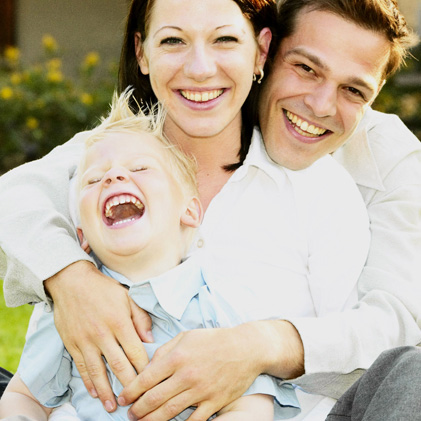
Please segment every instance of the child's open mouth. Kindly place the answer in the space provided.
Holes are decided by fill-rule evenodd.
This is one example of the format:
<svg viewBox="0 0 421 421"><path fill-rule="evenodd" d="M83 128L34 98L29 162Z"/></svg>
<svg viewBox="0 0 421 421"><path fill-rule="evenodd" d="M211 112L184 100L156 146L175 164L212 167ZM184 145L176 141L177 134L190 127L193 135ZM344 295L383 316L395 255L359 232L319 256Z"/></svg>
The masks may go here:
<svg viewBox="0 0 421 421"><path fill-rule="evenodd" d="M104 204L104 214L103 212L105 223L109 226L116 226L131 222L141 218L143 216L145 208L144 204L136 197L128 193L126 193L110 197Z"/></svg>

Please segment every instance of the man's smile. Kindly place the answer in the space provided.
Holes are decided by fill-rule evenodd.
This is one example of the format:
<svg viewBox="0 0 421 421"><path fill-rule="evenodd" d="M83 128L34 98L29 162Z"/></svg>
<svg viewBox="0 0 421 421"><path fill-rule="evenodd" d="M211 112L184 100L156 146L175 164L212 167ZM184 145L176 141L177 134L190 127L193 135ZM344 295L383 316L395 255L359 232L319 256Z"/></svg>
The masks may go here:
<svg viewBox="0 0 421 421"><path fill-rule="evenodd" d="M293 127L300 135L308 137L320 137L330 130L323 128L315 125L309 122L294 114L287 110L284 110L284 113L289 121Z"/></svg>

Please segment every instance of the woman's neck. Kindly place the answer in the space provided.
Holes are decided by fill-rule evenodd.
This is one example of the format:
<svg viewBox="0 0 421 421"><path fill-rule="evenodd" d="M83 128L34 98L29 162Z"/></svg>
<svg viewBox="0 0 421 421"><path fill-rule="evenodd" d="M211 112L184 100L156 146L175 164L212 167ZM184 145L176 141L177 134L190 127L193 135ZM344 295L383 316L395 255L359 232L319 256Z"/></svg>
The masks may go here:
<svg viewBox="0 0 421 421"><path fill-rule="evenodd" d="M232 173L226 170L224 167L237 163L239 159L239 153L241 145L241 127L234 127L225 130L215 136L207 138L205 137L196 138L187 136L185 133L181 134L166 130L166 134L171 141L179 146L185 153L194 157L197 163L198 169L197 174L198 188L202 205L205 212L212 198L218 193L228 180Z"/></svg>

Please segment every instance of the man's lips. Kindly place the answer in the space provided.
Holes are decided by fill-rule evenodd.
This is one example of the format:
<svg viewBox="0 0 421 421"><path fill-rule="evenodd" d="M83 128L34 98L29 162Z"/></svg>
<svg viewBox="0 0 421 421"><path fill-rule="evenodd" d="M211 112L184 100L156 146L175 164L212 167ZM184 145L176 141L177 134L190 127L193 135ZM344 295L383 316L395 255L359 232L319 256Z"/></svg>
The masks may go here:
<svg viewBox="0 0 421 421"><path fill-rule="evenodd" d="M207 102L217 98L223 94L224 90L225 89L216 89L212 90L204 91L182 90L179 90L180 94L187 100L199 103Z"/></svg>
<svg viewBox="0 0 421 421"><path fill-rule="evenodd" d="M307 137L317 138L324 135L330 131L322 127L317 126L313 123L309 122L287 110L284 110L284 113L294 129L301 135Z"/></svg>

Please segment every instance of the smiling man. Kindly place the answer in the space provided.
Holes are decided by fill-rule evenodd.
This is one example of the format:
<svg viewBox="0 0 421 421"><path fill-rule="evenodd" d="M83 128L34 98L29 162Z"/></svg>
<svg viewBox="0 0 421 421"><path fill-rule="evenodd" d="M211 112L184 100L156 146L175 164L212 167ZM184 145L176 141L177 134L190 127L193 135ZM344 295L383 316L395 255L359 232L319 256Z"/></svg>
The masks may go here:
<svg viewBox="0 0 421 421"><path fill-rule="evenodd" d="M259 111L259 120L267 151L273 160L296 171L305 168L327 153L331 153L353 176L365 201L371 222L372 242L366 266L359 279L359 304L352 310L320 319L304 319L290 320L298 332L302 348L297 347L293 354L302 356L303 376L292 381L312 393L339 398L347 384L351 384L361 373L361 368L367 369L381 352L400 345L417 345L421 340L419 327L421 291L421 150L420 143L397 117L373 111L370 107L386 81L401 65L414 38L410 33L395 1L381 0L285 0L280 2L280 44L273 63L272 71L263 86ZM355 420L420 419L419 392L420 384L416 377L421 365L421 352L415 347L393 349L383 354L361 379L340 399L328 417L329 421L349 419Z"/></svg>

